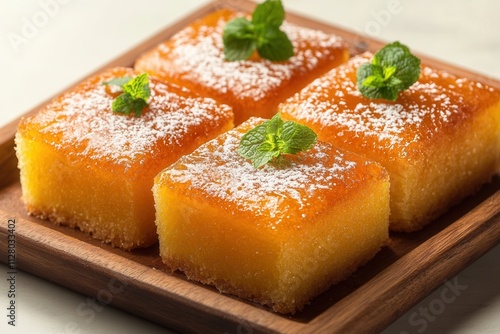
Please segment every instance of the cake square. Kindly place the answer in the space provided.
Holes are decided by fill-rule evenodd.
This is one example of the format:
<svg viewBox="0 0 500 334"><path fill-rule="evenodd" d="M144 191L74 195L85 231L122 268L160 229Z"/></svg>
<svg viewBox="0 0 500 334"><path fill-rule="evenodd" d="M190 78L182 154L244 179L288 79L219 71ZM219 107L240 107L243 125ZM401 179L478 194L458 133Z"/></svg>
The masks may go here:
<svg viewBox="0 0 500 334"><path fill-rule="evenodd" d="M153 189L157 215L156 219L162 260L172 271L181 270L190 279L215 286L222 291L266 305L281 313L293 313L303 308L312 298L353 273L355 269L369 260L388 242L389 190L388 174L380 165L355 154L338 149L328 143L318 141L311 150L287 157L284 165L266 165L258 169L237 153L239 142L245 132L264 120L257 118L251 118L236 128L223 134L201 146L191 154L183 157L156 176Z"/></svg>
<svg viewBox="0 0 500 334"><path fill-rule="evenodd" d="M118 94L116 87L101 84L112 79L138 75L130 68L113 68L91 78L53 100L36 114L21 120L15 138L23 200L26 205L29 214L65 225L76 227L98 239L124 249L149 246L157 241L153 196L151 192L155 175L182 155L189 153L204 142L233 127L233 116L230 107L216 103L213 99L201 97L171 83L164 83L153 77L149 78L151 93L149 106L139 118L112 112L112 101Z"/></svg>
<svg viewBox="0 0 500 334"><path fill-rule="evenodd" d="M294 120L309 126L317 132L319 138L377 161L387 169L391 177L391 230L410 232L421 228L490 180L500 168L500 93L498 89L467 78L457 76L426 66L422 66L420 77L409 89L400 93L397 101L371 100L361 95L356 85L356 70L363 63L368 62L372 55L368 53L356 57L319 78L282 104L279 109L284 119Z"/></svg>
<svg viewBox="0 0 500 334"><path fill-rule="evenodd" d="M295 55L287 61L275 62L260 58L256 53L247 61L226 61L224 57L222 36L226 23L235 18L246 16L246 14L227 9L220 9L191 24L157 47L138 58L134 66L138 71L150 73L160 78L179 84L199 93L213 98L232 107L235 115L235 125L239 124L251 116L270 118L275 114L279 103L299 90L315 78L347 60L349 53L347 44L338 36L299 26L285 21L281 27L290 39L294 47Z"/></svg>

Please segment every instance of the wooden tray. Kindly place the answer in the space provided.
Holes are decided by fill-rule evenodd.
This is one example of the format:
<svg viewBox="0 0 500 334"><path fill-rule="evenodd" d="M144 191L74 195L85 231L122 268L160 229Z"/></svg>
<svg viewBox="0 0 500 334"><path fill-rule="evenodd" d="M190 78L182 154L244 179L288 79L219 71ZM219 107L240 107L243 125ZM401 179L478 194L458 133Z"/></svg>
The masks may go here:
<svg viewBox="0 0 500 334"><path fill-rule="evenodd" d="M335 286L315 299L304 311L292 317L278 315L266 308L218 292L213 288L187 281L182 274L164 274L157 247L131 252L122 251L103 244L78 231L62 227L27 216L20 200L21 193L13 140L17 124L16 120L0 130L0 260L7 261L7 249L8 219L15 219L17 267L38 276L92 297L102 304L109 304L178 331L204 333L318 333L371 332L381 330L440 285L498 243L500 239L500 178L496 177L493 181L423 231L410 234L391 234L391 243L370 262L359 270L348 280ZM249 11L256 5L252 2L244 0L237 1L219 0L207 5L110 63L105 68L118 65L131 66L138 55L164 40L193 20L223 6ZM349 42L353 53L377 49L383 44L338 28L288 13L287 20L340 35ZM500 82L444 64L438 61L422 56L425 63L459 74L479 79L488 84L500 87Z"/></svg>

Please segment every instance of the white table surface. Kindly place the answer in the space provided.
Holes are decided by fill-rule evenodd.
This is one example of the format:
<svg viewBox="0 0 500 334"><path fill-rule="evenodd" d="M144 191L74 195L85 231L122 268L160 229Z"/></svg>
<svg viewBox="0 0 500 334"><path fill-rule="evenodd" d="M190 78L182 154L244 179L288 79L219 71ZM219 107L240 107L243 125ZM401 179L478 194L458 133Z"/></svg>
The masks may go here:
<svg viewBox="0 0 500 334"><path fill-rule="evenodd" d="M126 0L97 1L59 0L32 0L16 1L0 0L0 127L17 117L109 61L207 2L203 0L170 1L160 0L130 1ZM418 52L500 79L500 1L492 0L469 1L461 0L422 1L408 0L344 1L336 0L284 0L285 7L292 11L388 41L399 40ZM500 333L500 246L497 246L417 305L386 329L383 333ZM92 319L82 316L77 310L86 297L24 272L18 271L16 294L17 316L15 328L7 324L7 267L1 264L0 321L0 333L169 333L167 329L109 306L98 311ZM442 298L452 290L455 298ZM455 284L459 289L450 290L450 284Z"/></svg>

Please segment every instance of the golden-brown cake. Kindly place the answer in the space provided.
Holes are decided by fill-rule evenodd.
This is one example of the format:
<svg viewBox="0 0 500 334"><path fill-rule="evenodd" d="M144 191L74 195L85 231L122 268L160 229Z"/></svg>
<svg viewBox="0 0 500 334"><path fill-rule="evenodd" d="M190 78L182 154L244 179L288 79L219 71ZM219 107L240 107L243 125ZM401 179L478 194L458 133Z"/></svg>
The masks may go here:
<svg viewBox="0 0 500 334"><path fill-rule="evenodd" d="M150 73L183 86L232 106L235 116L235 124L239 124L251 116L270 118L275 114L279 102L290 96L315 78L348 59L348 49L346 44L337 36L298 26L285 21L282 27L294 45L295 56L284 62L273 62L262 59L256 54L246 61L228 61L224 59L222 35L225 24L232 19L244 15L228 9L221 9L193 23L156 48L146 53L136 61L135 67L138 71Z"/></svg>
<svg viewBox="0 0 500 334"><path fill-rule="evenodd" d="M371 53L352 58L348 63L330 71L279 106L284 119L292 119L309 126L317 132L319 138L378 161L388 170L391 177L391 230L411 232L417 230L444 212L452 205L475 191L498 171L500 163L500 90L426 66L422 66L420 79L407 90L401 93L396 101L371 100L362 96L356 86L356 70L360 64L369 61Z"/></svg>
<svg viewBox="0 0 500 334"><path fill-rule="evenodd" d="M154 177L158 172L178 159L181 155L189 153L204 142L231 128L233 117L230 107L217 104L213 99L198 97L188 91L170 83L163 83L150 76L151 96L148 107L140 117L113 113L110 106L117 95L116 88L101 84L111 79L137 75L132 69L115 68L89 79L54 100L36 114L21 121L15 139L20 171L23 199L30 214L62 224L77 227L99 239L125 249L151 245L157 241L154 219L154 205L151 191Z"/></svg>
<svg viewBox="0 0 500 334"><path fill-rule="evenodd" d="M190 279L214 285L220 290L270 306L277 312L293 313L299 310L314 297L335 283L346 278L359 266L371 259L388 240L389 192L388 174L381 166L354 154L340 150L327 143L317 142L311 150L287 158L287 163L279 167L268 165L258 169L236 152L243 134L252 127L261 123L262 119L252 118L236 128L203 145L191 154L183 157L156 176L153 189L157 214L156 220L160 244L160 255L170 269L183 271Z"/></svg>

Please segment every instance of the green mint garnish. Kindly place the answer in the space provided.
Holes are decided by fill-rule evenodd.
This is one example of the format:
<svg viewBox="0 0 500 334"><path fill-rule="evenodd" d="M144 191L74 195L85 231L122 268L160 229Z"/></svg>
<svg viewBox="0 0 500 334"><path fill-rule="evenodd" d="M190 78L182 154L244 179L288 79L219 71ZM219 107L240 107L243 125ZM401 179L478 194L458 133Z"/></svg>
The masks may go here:
<svg viewBox="0 0 500 334"><path fill-rule="evenodd" d="M112 79L108 81L101 83L104 85L113 85L121 87L134 78L127 76L125 77Z"/></svg>
<svg viewBox="0 0 500 334"><path fill-rule="evenodd" d="M251 21L242 17L231 20L225 27L223 35L224 53L226 60L232 61L248 59L256 49L260 57L273 61L283 61L287 60L294 55L293 46L287 35L280 28L284 20L285 12L281 0L267 0L255 7Z"/></svg>
<svg viewBox="0 0 500 334"><path fill-rule="evenodd" d="M296 154L300 152L310 150L316 141L317 137L316 133L308 127L292 121L283 121L279 113L271 119L266 121L247 132L241 139L238 153L243 157L252 161L254 167L258 168L269 162L281 158L283 154Z"/></svg>
<svg viewBox="0 0 500 334"><path fill-rule="evenodd" d="M357 70L357 86L362 95L368 98L377 99L384 99L394 101L397 99L399 92L407 89L417 81L420 75L420 59L411 54L409 48L398 42L393 42L380 49L374 56L371 63L362 64Z"/></svg>
<svg viewBox="0 0 500 334"><path fill-rule="evenodd" d="M136 78L126 77L113 79L102 84L107 85L114 85L122 87L123 93L118 96L112 103L112 109L114 112L128 115L133 112L135 117L141 116L144 108L148 106L148 100L151 94L147 72L135 77Z"/></svg>

